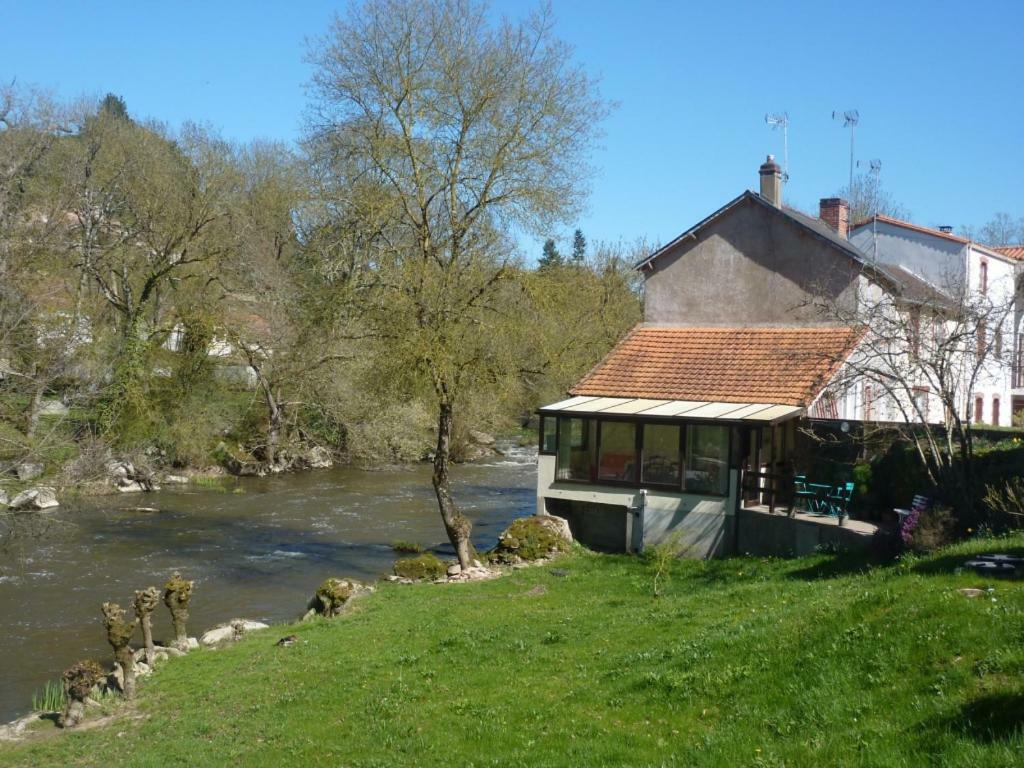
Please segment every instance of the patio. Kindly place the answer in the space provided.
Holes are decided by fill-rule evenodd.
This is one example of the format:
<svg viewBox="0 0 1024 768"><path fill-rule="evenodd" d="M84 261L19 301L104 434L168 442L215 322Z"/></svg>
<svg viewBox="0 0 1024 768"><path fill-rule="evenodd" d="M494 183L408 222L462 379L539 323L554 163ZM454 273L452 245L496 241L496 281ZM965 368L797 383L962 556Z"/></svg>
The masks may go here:
<svg viewBox="0 0 1024 768"><path fill-rule="evenodd" d="M879 527L869 522L845 518L841 526L838 517L787 510L781 511L778 506L773 513L766 504L743 504L737 516L737 552L761 556L801 556L832 548L851 550L863 550L867 548Z"/></svg>

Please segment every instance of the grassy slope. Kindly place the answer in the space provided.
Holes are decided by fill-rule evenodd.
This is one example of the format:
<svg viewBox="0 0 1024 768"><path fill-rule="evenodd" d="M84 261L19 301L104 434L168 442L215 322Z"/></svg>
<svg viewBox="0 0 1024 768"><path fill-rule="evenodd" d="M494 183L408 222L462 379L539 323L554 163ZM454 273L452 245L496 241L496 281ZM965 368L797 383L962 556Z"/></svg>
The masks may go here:
<svg viewBox="0 0 1024 768"><path fill-rule="evenodd" d="M934 558L863 571L855 563L823 555L789 562L740 558L709 563L679 562L664 597L652 598L650 566L637 559L573 553L557 565L569 573L558 578L549 566L520 571L492 583L451 586L384 586L343 619L264 632L226 650L197 653L163 667L141 687L138 710L148 718L0 750L0 765L343 765L347 766L730 765L1019 765L1024 757L1024 583L995 582L993 597L967 599L955 589L985 584L975 575L952 573L968 551L1024 551L1024 535L1006 541L962 545ZM294 630L304 642L292 648L274 648L275 639Z"/></svg>

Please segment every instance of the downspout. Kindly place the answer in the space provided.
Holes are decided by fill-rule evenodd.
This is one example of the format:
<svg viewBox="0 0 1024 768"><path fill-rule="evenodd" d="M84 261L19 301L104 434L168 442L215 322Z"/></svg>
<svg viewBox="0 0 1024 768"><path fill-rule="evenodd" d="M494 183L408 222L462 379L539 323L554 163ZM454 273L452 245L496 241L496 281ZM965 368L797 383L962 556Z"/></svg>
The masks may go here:
<svg viewBox="0 0 1024 768"><path fill-rule="evenodd" d="M639 528L639 544L633 548L633 541L629 542L630 546L638 553L642 554L644 550L644 537L645 513L647 502L648 489L640 489L635 504L628 508L628 513L634 517L631 533L631 538L635 540L636 536L635 531Z"/></svg>

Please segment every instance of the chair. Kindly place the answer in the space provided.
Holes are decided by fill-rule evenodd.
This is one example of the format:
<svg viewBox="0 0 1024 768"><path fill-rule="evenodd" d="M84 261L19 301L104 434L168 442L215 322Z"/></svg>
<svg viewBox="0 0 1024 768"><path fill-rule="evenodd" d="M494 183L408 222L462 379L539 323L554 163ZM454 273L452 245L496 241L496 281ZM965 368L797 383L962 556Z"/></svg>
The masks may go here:
<svg viewBox="0 0 1024 768"><path fill-rule="evenodd" d="M794 508L801 499L806 503L805 511L814 512L818 511L818 496L816 492L810 488L806 476L802 475L798 475L794 477Z"/></svg>
<svg viewBox="0 0 1024 768"><path fill-rule="evenodd" d="M910 515L915 512L922 513L927 511L930 506L930 502L929 498L923 495L914 495L910 509L898 508L894 508L893 512L897 515L899 528L902 530L903 524Z"/></svg>
<svg viewBox="0 0 1024 768"><path fill-rule="evenodd" d="M828 514L842 518L847 516L849 503L852 499L855 486L853 482L847 482L847 483L837 486L827 495L824 501L824 505Z"/></svg>

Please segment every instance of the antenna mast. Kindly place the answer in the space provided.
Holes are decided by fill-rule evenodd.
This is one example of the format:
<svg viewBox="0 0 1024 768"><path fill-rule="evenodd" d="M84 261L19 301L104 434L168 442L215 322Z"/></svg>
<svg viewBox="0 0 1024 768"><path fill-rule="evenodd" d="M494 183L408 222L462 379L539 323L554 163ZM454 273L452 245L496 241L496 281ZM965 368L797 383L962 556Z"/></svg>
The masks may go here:
<svg viewBox="0 0 1024 768"><path fill-rule="evenodd" d="M765 122L774 130L781 128L783 132L784 140L784 158L782 178L783 182L788 182L789 178L788 169L788 132L789 120L787 112L779 112L777 113L766 113L765 118Z"/></svg>
<svg viewBox="0 0 1024 768"><path fill-rule="evenodd" d="M833 120L842 120L844 128L850 128L850 169L849 178L848 195L852 196L853 192L854 162L855 134L855 129L859 122L859 113L855 108L841 113L837 111L833 111L832 116Z"/></svg>

